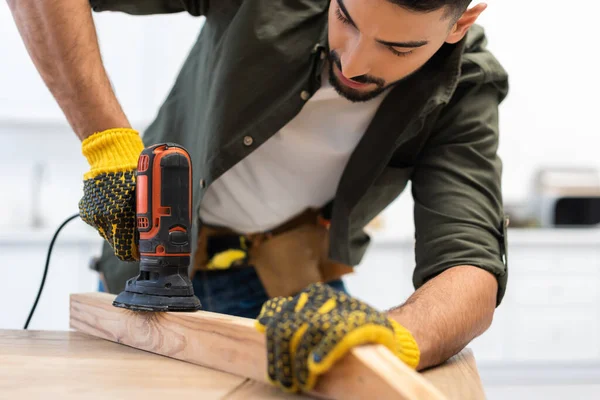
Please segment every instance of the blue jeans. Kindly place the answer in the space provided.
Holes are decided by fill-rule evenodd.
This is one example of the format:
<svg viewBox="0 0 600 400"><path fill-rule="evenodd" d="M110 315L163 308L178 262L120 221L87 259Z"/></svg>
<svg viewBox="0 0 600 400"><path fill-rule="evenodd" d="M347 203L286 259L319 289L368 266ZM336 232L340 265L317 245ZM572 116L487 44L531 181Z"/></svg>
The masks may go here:
<svg viewBox="0 0 600 400"><path fill-rule="evenodd" d="M208 311L255 319L259 314L263 305L269 298L254 268L250 267L245 267L219 271L197 271L192 280L195 295L199 298L204 311ZM341 278L327 283L333 288L346 292L344 284Z"/></svg>

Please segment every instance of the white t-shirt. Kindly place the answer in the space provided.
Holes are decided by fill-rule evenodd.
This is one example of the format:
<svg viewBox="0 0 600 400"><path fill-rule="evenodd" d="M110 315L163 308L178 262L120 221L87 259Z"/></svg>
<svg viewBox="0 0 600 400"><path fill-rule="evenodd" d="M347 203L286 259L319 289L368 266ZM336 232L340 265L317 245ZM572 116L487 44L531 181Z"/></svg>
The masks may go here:
<svg viewBox="0 0 600 400"><path fill-rule="evenodd" d="M226 172L207 188L200 210L200 219L209 224L228 227L241 233L252 233L266 231L279 225L310 207L321 207L334 197L340 179L349 158L367 128L387 91L369 101L353 103L339 95L329 83L327 73L323 73L321 88L306 103L298 115L262 145Z"/></svg>

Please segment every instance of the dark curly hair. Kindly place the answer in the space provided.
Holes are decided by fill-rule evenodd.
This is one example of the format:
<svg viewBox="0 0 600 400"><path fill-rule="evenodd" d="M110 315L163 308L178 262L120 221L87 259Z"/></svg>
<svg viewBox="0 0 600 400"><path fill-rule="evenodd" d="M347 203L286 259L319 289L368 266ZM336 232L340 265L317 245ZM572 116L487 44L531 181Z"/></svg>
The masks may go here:
<svg viewBox="0 0 600 400"><path fill-rule="evenodd" d="M446 6L447 10L446 16L454 19L452 20L457 20L464 12L468 7L472 0L387 0L401 7L419 12L428 12L437 10Z"/></svg>

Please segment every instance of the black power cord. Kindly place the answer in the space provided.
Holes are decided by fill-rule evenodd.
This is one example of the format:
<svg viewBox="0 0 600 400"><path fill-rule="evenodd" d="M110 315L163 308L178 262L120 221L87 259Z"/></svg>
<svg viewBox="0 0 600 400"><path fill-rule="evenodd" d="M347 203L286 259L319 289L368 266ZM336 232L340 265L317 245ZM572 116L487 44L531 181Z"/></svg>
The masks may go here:
<svg viewBox="0 0 600 400"><path fill-rule="evenodd" d="M34 303L32 307L26 322L24 326L24 330L27 330L32 317L37 306L39 300L46 280L49 264L51 253L56 239L58 235L61 230L67 223L76 218L79 217L79 213L71 216L64 221L58 228L54 234L49 246L44 270L42 280Z"/></svg>

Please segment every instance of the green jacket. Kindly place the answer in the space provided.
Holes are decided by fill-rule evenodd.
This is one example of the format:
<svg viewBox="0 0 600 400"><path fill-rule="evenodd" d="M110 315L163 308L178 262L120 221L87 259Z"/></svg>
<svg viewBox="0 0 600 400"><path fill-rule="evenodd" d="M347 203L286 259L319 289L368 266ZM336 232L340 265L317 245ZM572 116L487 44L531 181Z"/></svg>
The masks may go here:
<svg viewBox="0 0 600 400"><path fill-rule="evenodd" d="M456 265L474 265L494 273L499 282L498 305L504 295L507 278L506 249L506 230L501 191L502 163L498 156L498 106L508 93L508 74L486 47L486 37L481 26L473 26L464 40L456 45L445 44L425 66L390 91L352 155L341 178L333 204L329 255L332 259L352 265L359 264L371 240L362 228L401 194L410 180L412 189L416 238L413 283L416 288L446 269ZM327 44L327 11L329 0L170 0L89 0L95 11L113 10L135 15L180 12L206 16L206 21L168 96L154 121L143 135L145 144L169 141L184 145L192 156L194 183L194 209L196 215L207 187L226 171L266 141L299 112L307 99L319 89ZM137 265L122 266L105 245L100 267L109 281L109 290L115 292L124 288L124 274L135 275Z"/></svg>

